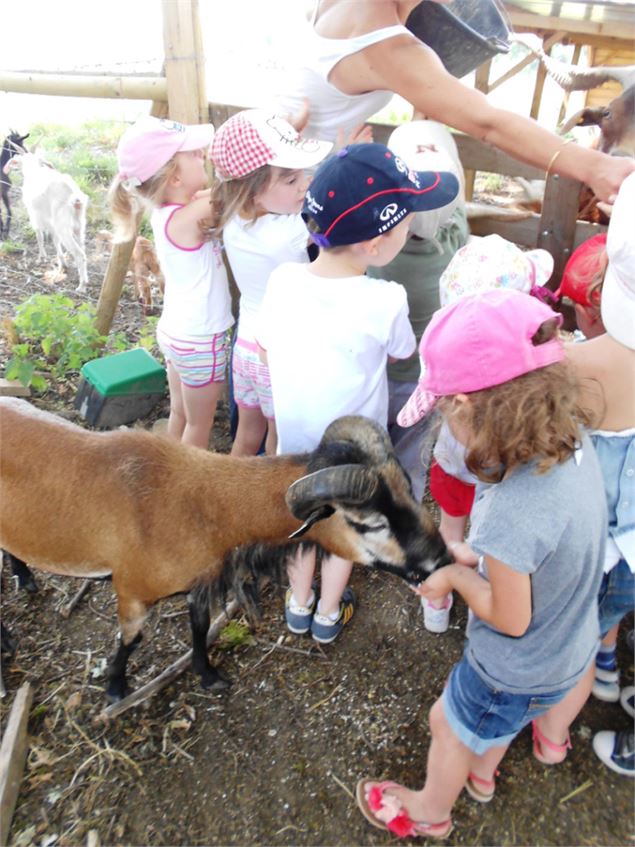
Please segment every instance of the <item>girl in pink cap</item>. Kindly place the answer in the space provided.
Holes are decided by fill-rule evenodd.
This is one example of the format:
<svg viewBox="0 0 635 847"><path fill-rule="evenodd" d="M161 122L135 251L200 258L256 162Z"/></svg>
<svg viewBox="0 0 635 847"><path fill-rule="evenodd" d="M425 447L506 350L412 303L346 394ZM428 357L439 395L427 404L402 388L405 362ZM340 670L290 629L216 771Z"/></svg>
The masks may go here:
<svg viewBox="0 0 635 847"><path fill-rule="evenodd" d="M212 125L186 126L174 121L145 117L125 131L117 150L119 171L109 191L116 240L125 241L134 237L139 217L144 210L151 210L151 221L158 258L165 280L164 306L157 328L157 340L166 360L170 397L169 436L190 445L207 449L218 400L225 382L226 362L226 335L233 322L227 276L223 262L220 243L203 234L202 222L210 218L210 201L204 151L211 143L214 130Z"/></svg>
<svg viewBox="0 0 635 847"><path fill-rule="evenodd" d="M455 563L439 569L415 590L421 596L434 600L458 590L471 610L464 655L452 671L442 696L433 704L429 717L431 737L424 788L412 791L393 781L359 780L356 800L363 814L374 825L404 837L446 838L452 830L451 809L463 788L479 803L493 800L497 768L513 738L531 722L534 757L545 766L562 762L570 748L569 727L589 695L599 634L597 594L601 579L607 514L600 467L589 438L582 429L590 420L578 401L578 386L557 334L562 319L540 301L517 291L500 289L465 297L437 312L423 334L420 349L427 370L404 411L405 423L419 419L435 401L456 438L466 447L466 465L486 487L476 492L469 543L481 558L477 570Z"/></svg>

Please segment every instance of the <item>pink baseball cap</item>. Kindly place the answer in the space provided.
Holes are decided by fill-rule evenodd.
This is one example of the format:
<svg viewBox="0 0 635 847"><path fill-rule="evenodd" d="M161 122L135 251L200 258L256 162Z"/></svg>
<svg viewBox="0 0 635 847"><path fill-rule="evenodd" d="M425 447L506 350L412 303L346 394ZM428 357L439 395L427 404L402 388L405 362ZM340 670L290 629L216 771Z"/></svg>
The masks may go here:
<svg viewBox="0 0 635 847"><path fill-rule="evenodd" d="M333 143L302 138L292 125L282 117L257 108L239 112L226 121L218 128L209 154L220 179L239 179L266 165L295 170L307 169L316 165L326 157L333 147Z"/></svg>
<svg viewBox="0 0 635 847"><path fill-rule="evenodd" d="M402 427L411 426L423 418L434 405L438 397L473 392L502 384L524 374L563 360L566 355L560 339L556 338L539 345L532 344L532 337L544 322L555 319L561 326L562 316L534 297L512 289L495 289L473 295L468 295L436 312L425 330L419 347L423 368L419 384L396 418Z"/></svg>
<svg viewBox="0 0 635 847"><path fill-rule="evenodd" d="M134 186L141 185L153 176L178 152L186 152L210 147L214 134L214 128L212 124L192 125L185 125L175 121L147 116L143 116L124 132L117 147L117 155L120 180Z"/></svg>
<svg viewBox="0 0 635 847"><path fill-rule="evenodd" d="M566 264L559 287L554 293L557 298L565 296L575 303L584 306L599 305L599 289L597 293L597 302L593 304L589 301L589 287L596 274L600 271L602 261L606 251L607 234L603 233L586 240L575 249Z"/></svg>

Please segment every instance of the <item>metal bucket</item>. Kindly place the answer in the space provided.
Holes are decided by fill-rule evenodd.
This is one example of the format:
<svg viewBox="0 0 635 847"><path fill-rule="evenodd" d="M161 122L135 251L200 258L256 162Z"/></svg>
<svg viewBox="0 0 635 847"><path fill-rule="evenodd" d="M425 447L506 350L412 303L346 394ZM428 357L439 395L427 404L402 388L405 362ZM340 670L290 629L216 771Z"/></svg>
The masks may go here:
<svg viewBox="0 0 635 847"><path fill-rule="evenodd" d="M409 15L405 25L414 35L433 49L439 56L447 71L459 79L495 56L510 51L509 30L494 0L453 0L449 5L441 5L430 0L423 0Z"/></svg>

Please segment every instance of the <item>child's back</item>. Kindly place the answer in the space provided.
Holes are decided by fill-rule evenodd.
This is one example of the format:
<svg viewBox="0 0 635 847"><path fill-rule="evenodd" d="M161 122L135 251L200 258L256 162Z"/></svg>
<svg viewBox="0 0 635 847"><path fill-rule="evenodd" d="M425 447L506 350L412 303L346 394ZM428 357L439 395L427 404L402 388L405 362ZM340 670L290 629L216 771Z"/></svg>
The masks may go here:
<svg viewBox="0 0 635 847"><path fill-rule="evenodd" d="M272 273L261 315L263 330L259 336L259 344L267 351L281 452L294 452L314 449L328 423L343 414L362 414L386 426L388 405L386 368L387 356L406 358L416 345L408 319L405 290L399 284L369 278L364 275L331 278L318 275L314 266L286 263Z"/></svg>

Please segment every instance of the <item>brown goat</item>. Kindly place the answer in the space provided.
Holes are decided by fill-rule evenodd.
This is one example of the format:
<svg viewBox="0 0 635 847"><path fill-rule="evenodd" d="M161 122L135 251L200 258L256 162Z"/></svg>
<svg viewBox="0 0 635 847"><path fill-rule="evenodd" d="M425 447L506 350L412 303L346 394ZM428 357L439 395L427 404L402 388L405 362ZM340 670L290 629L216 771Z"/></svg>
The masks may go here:
<svg viewBox="0 0 635 847"><path fill-rule="evenodd" d="M0 546L15 558L48 572L81 577L111 577L117 597L121 642L109 669L107 695L114 700L126 695L126 661L139 640L148 609L160 598L189 591L194 667L205 687L224 687L227 683L208 662L205 642L210 618L209 601L231 588L243 603L256 596L258 575L279 571L282 556L263 556L262 548L307 542L352 561L391 572L415 584L423 579L437 566L448 561L446 548L430 517L413 498L409 480L395 458L387 434L373 422L361 417L342 418L330 425L314 453L299 456L240 458L210 453L141 431L90 432L13 398L0 398Z"/></svg>
<svg viewBox="0 0 635 847"><path fill-rule="evenodd" d="M132 254L131 263L134 279L134 286L136 295L142 302L145 313L151 313L153 307L152 292L152 281L154 280L163 295L165 288L165 281L159 265L153 243L148 239L139 235L136 239Z"/></svg>

